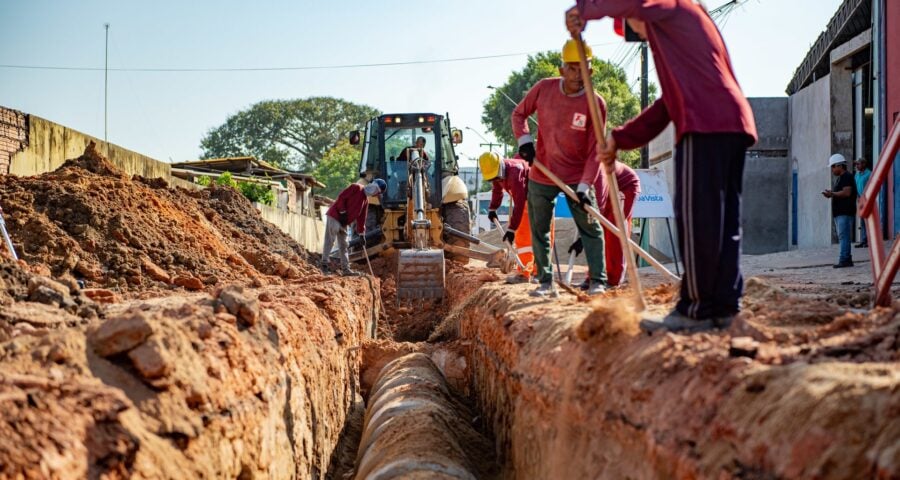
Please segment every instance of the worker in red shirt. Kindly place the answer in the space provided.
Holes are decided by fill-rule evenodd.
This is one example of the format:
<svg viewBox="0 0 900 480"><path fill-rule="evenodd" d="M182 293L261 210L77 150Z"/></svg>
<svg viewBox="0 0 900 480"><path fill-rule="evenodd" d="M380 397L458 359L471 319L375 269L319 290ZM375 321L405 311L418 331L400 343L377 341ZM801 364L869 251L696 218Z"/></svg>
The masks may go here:
<svg viewBox="0 0 900 480"><path fill-rule="evenodd" d="M518 283L522 281L528 281L536 271L533 260L530 225L527 215L527 185L530 167L523 159L501 159L497 153L485 152L479 158L479 164L484 180L492 182L492 195L488 210L488 219L492 222L498 219L497 210L501 205L504 191L509 194L512 204L512 209L506 229L503 235L503 240L513 245L520 260L525 268L517 266L517 272L507 278L508 283Z"/></svg>
<svg viewBox="0 0 900 480"><path fill-rule="evenodd" d="M632 224L632 214L637 197L640 193L640 181L636 172L625 164L619 161L615 161L615 174L627 235L631 236ZM609 230L604 230L605 248L605 257L607 272L607 281L609 286L619 286L625 279L625 259L618 236ZM615 223L613 204L607 201L600 213L611 222ZM569 253L573 252L577 255L581 253L583 249L581 240L579 237L569 248ZM602 195L600 189L606 187L598 182L595 186L598 196ZM587 278L580 288L585 289L589 288L588 280ZM608 191L603 193L608 196Z"/></svg>
<svg viewBox="0 0 900 480"><path fill-rule="evenodd" d="M606 277L603 230L599 223L589 217L584 207L606 199L595 199L591 189L598 177L599 166L593 129L585 95L593 95L605 121L606 113L605 100L589 85L585 86L580 75L577 47L571 39L563 47L560 77L543 79L533 86L512 113L512 130L518 141L520 156L530 164L536 159L577 192L578 201L567 198L573 218L584 244L591 277L589 293L596 294L605 291ZM528 213L531 226L532 243L540 286L531 294L540 297L553 294L549 234L557 197L561 190L537 168L531 168L528 186ZM529 129L527 118L536 111L540 119L537 147Z"/></svg>
<svg viewBox="0 0 900 480"><path fill-rule="evenodd" d="M386 189L387 185L383 179L378 178L364 186L357 183L351 184L340 193L335 201L326 212L326 221L324 243L320 267L324 273L329 273L330 269L329 261L333 245L337 240L342 275L356 275L357 273L350 269L347 235L348 237L347 227L354 223L357 233L361 236L365 235L368 204L368 196L380 196Z"/></svg>
<svg viewBox="0 0 900 480"><path fill-rule="evenodd" d="M756 141L756 128L752 111L736 80L728 53L720 33L704 7L694 0L579 0L566 13L566 26L574 36L584 30L585 20L612 17L620 32L625 27L647 42L652 52L662 92L661 97L637 117L609 134L606 150L602 154L604 163L611 169L617 151L637 148L646 144L673 121L676 133L674 206L680 249L685 265L679 300L674 311L662 318L649 318L641 321L641 328L647 331L661 330L693 332L727 327L738 311L743 284L739 263L741 230L740 208L742 180L746 149Z"/></svg>

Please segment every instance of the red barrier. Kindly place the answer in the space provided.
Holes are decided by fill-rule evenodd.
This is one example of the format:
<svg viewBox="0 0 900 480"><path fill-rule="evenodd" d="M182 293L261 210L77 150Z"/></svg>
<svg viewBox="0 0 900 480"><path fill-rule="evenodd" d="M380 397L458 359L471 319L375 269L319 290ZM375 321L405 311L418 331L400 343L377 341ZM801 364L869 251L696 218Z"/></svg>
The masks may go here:
<svg viewBox="0 0 900 480"><path fill-rule="evenodd" d="M858 201L860 216L866 226L875 290L875 306L887 306L891 304L890 288L900 266L900 242L894 242L889 255L885 256L885 246L881 232L881 222L877 204L877 196L888 177L900 147L900 122L896 122L893 127L872 173L871 177Z"/></svg>

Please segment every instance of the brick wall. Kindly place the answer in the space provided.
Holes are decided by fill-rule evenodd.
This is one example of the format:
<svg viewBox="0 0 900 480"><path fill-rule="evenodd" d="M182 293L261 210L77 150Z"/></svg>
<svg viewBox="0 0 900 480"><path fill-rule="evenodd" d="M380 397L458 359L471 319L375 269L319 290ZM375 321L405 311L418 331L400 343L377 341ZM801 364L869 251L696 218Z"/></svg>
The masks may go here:
<svg viewBox="0 0 900 480"><path fill-rule="evenodd" d="M8 174L10 170L10 160L13 154L22 150L28 145L28 117L24 113L14 110L0 107L0 174Z"/></svg>

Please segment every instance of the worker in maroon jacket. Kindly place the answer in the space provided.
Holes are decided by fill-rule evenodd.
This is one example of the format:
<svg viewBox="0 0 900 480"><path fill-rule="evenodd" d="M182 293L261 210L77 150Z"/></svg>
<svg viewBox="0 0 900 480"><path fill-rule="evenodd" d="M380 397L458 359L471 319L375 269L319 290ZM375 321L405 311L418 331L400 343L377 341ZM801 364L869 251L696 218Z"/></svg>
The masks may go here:
<svg viewBox="0 0 900 480"><path fill-rule="evenodd" d="M635 202L641 190L639 177L635 171L620 161L615 161L615 178L617 183L627 235L631 235L632 214ZM624 281L625 273L625 259L618 236L606 228L604 232L605 246L605 256L607 272L607 281L609 286L618 286ZM612 223L616 223L612 203L607 201L601 210L601 214ZM569 252L575 252L577 256L583 249L580 237L569 248ZM605 185L595 184L598 196ZM589 281L587 278L580 288L589 289ZM602 193L608 196L608 191Z"/></svg>
<svg viewBox="0 0 900 480"><path fill-rule="evenodd" d="M320 267L324 273L330 273L329 260L333 245L336 239L342 268L341 273L345 275L356 275L354 271L350 269L347 235L347 227L355 222L357 233L361 236L365 235L368 204L368 196L380 196L386 189L386 183L383 179L377 178L365 186L355 183L350 185L341 192L335 201L326 212L326 225L322 257Z"/></svg>
<svg viewBox="0 0 900 480"><path fill-rule="evenodd" d="M503 159L495 152L485 152L479 158L479 165L482 172L483 179L492 183L492 195L488 210L488 218L491 222L498 220L497 209L501 206L504 191L511 197L512 210L502 239L515 247L517 255L525 268L517 266L517 272L509 276L507 280L510 284L528 280L536 271L533 260L530 226L527 216L527 186L530 167L523 159Z"/></svg>
<svg viewBox="0 0 900 480"><path fill-rule="evenodd" d="M577 193L578 201L567 198L574 222L583 241L591 277L589 294L602 293L605 289L606 279L603 228L589 216L584 207L606 199L594 197L591 189L598 177L599 167L595 138L587 103L588 94L597 103L604 121L606 116L605 100L588 85L584 85L580 74L577 47L571 39L563 47L560 77L542 79L533 86L512 113L512 130L518 141L520 156L531 165L535 158ZM560 188L537 168L531 168L528 186L528 214L531 225L532 245L538 270L537 277L541 285L531 295L540 297L554 294L550 256L550 236L551 222ZM540 119L537 148L526 120L535 111Z"/></svg>
<svg viewBox="0 0 900 480"><path fill-rule="evenodd" d="M663 318L646 319L640 323L643 330L697 331L727 327L738 311L743 284L739 263L741 227L740 210L742 178L746 149L756 141L756 127L751 109L736 80L722 36L702 5L694 0L578 0L577 5L566 12L566 26L574 36L584 30L585 20L613 17L647 41L652 51L662 93L662 97L631 121L611 132L603 156L604 165L611 169L617 149L633 149L644 145L663 131L670 121L674 123L676 134L674 206L680 249L685 265L679 300L674 311Z"/></svg>

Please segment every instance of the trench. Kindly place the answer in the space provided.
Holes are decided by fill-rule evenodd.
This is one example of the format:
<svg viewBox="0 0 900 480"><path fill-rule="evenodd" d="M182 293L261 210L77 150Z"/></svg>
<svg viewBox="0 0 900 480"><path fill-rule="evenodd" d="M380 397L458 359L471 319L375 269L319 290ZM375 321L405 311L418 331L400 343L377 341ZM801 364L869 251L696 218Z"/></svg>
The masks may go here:
<svg viewBox="0 0 900 480"><path fill-rule="evenodd" d="M479 412L472 385L472 374L469 361L469 344L457 338L458 318L463 315L467 302L483 283L498 279L493 273L483 268L462 266L448 261L448 294L441 300L397 301L391 257L372 259L372 266L379 279L380 306L386 311L380 312L375 339L369 339L362 344L359 372L359 395L348 413L338 444L335 448L325 478L468 478L489 479L500 478L493 437L484 415Z"/></svg>

